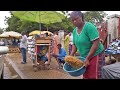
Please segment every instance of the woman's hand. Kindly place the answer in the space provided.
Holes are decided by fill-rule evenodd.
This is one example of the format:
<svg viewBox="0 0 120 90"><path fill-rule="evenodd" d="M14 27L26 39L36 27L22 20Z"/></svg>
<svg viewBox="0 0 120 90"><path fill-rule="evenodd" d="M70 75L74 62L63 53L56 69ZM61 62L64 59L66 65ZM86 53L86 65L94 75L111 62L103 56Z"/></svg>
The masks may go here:
<svg viewBox="0 0 120 90"><path fill-rule="evenodd" d="M87 67L90 63L88 59L87 58L84 62L85 67Z"/></svg>

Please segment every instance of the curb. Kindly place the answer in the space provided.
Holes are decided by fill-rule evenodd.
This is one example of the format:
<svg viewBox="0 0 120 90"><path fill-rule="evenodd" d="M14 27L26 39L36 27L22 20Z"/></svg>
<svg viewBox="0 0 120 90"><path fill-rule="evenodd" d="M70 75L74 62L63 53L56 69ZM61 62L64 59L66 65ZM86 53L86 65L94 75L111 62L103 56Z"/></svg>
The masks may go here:
<svg viewBox="0 0 120 90"><path fill-rule="evenodd" d="M14 69L21 78L22 79L29 79L20 71L22 70L18 69L17 65L10 59L6 57L5 57L7 61L11 64Z"/></svg>

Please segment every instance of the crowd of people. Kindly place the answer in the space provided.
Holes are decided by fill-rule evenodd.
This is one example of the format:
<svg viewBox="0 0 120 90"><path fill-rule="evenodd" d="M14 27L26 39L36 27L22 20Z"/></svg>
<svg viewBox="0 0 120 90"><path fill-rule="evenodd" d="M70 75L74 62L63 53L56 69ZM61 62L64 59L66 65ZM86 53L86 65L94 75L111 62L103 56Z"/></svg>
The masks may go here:
<svg viewBox="0 0 120 90"><path fill-rule="evenodd" d="M51 46L50 46L52 50L51 51L50 53L52 58L53 56L56 60L58 64L58 69L61 69L64 63L64 58L66 55L70 55L70 53L72 49L72 35L71 31L70 33L65 32L64 39L65 37L64 42L64 46L62 46L62 45L59 41L58 31L57 31L52 35L46 35L46 32L45 35L46 37L50 36L48 37L52 38L52 42ZM20 63L25 64L27 63L26 58L26 51L27 49L29 56L30 54L30 58L33 62L33 66L35 66L35 60L36 56L35 47L35 42L36 36L40 37L40 35L36 35L30 36L27 38L28 37L24 34L23 34L21 39L20 48L22 55L23 59L24 60ZM40 45L40 50L38 50L42 52L38 52L39 54L37 55L38 59L39 60L43 60L45 64L50 65L51 60L49 60L48 51L48 46L43 46L45 45L41 46ZM25 41L27 42L24 42Z"/></svg>

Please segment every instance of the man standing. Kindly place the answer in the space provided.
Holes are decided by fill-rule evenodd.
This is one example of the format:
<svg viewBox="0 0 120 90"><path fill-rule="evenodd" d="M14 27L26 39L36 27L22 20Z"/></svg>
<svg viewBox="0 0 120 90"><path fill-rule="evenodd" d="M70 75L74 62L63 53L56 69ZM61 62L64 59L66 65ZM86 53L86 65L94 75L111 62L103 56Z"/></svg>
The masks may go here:
<svg viewBox="0 0 120 90"><path fill-rule="evenodd" d="M22 64L26 64L27 63L26 60L26 56L27 44L27 37L25 32L22 32L22 37L20 41L20 49L22 54L23 62L20 63Z"/></svg>

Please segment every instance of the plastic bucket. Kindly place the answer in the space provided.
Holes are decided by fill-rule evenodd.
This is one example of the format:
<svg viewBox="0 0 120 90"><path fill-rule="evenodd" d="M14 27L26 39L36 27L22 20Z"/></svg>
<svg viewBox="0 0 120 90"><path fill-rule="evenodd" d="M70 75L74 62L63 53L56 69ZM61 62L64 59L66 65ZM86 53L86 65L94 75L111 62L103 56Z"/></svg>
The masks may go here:
<svg viewBox="0 0 120 90"><path fill-rule="evenodd" d="M85 66L82 66L82 67L78 69L74 69L72 66L67 63L66 62L63 66L63 70L68 73L72 76L79 76L85 73L86 69ZM80 59L82 60L86 58L81 57Z"/></svg>

